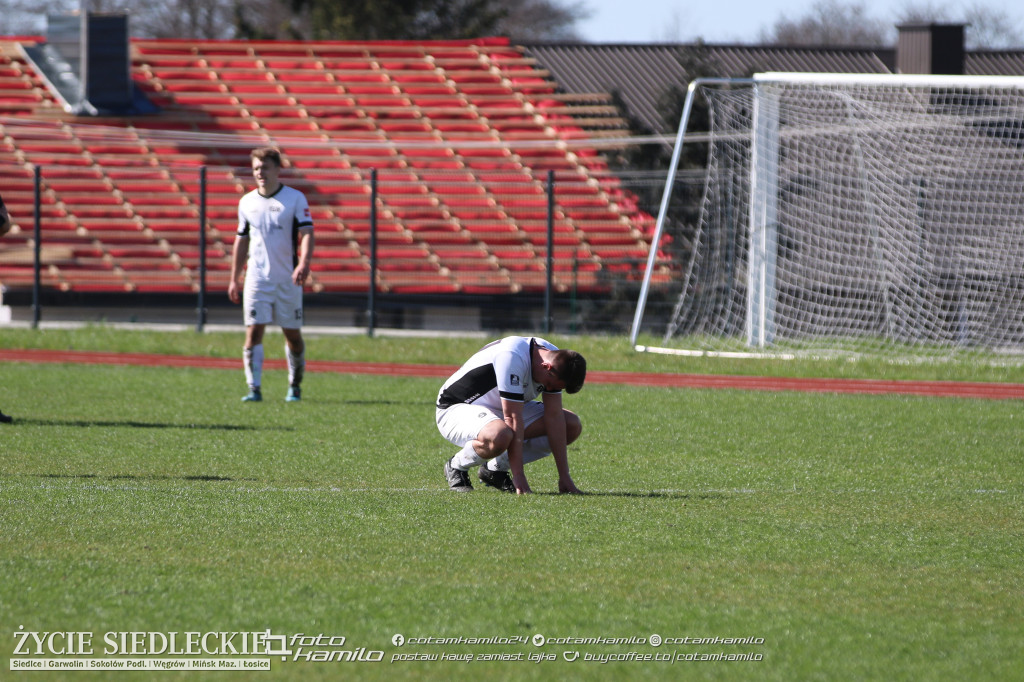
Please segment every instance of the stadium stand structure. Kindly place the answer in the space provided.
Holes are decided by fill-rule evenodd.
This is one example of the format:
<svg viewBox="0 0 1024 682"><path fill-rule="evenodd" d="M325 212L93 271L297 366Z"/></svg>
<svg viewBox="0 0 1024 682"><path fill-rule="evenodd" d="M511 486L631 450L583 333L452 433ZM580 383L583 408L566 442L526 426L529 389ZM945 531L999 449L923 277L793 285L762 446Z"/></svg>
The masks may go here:
<svg viewBox="0 0 1024 682"><path fill-rule="evenodd" d="M133 82L162 110L156 115L125 118L79 118L69 115L20 47L42 38L0 38L0 187L15 216L16 230L4 241L0 282L15 290L32 283L33 166L42 166L43 286L53 290L191 292L198 286L199 166L207 166L208 284L212 290L226 285L238 197L251 185L247 154L252 147L273 143L283 148L290 166L284 178L308 194L318 229L313 289L328 292L366 292L369 279L369 170L378 169L379 289L389 292L499 294L541 290L545 281L546 173L556 175L554 283L560 290L570 286L599 295L614 281L634 281L650 247L654 221L609 169L602 151L618 146L628 118L640 134L672 132L658 110L658 99L697 75L744 76L758 70L884 73L902 69L903 27L899 46L893 48L796 48L743 45L512 45L505 39L424 43L367 43L135 40L131 43ZM964 55L964 74L1021 74L1024 51L968 51Z"/></svg>
<svg viewBox="0 0 1024 682"><path fill-rule="evenodd" d="M624 269L637 278L649 248L654 221L609 171L600 151L608 139L621 135L623 123L607 94L564 94L546 71L503 38L469 42L381 43L132 40L133 81L161 110L153 116L81 119L68 114L18 46L36 39L0 39L0 181L17 226L7 247L0 281L9 288L30 286L34 166L42 167L41 220L45 287L68 291L185 293L197 290L200 166L207 167L207 282L211 290L226 287L239 197L252 185L247 155L252 147L272 144L282 149L288 164L283 180L307 193L318 230L311 287L318 292L357 292L369 289L370 170L377 169L379 290L399 293L511 293L543 289L546 277L547 173L556 175L554 279L556 288L596 292L607 286L602 273Z"/></svg>

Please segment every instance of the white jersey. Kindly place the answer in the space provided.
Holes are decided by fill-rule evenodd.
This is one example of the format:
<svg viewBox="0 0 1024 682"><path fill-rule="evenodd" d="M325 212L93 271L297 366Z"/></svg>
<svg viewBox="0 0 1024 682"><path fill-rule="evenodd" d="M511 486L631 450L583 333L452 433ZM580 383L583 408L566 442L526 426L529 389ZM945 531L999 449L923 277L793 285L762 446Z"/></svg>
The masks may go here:
<svg viewBox="0 0 1024 682"><path fill-rule="evenodd" d="M443 409L460 403L484 406L501 414L501 399L518 402L533 401L545 388L533 380L531 357L534 345L553 351L559 349L546 340L533 337L508 337L489 344L476 353L454 374L444 384L438 394L437 407Z"/></svg>
<svg viewBox="0 0 1024 682"><path fill-rule="evenodd" d="M303 192L281 185L273 195L264 198L256 189L244 195L239 203L237 236L250 238L246 282L255 279L273 284L289 282L298 263L298 247L300 230L313 230L313 225L308 204Z"/></svg>

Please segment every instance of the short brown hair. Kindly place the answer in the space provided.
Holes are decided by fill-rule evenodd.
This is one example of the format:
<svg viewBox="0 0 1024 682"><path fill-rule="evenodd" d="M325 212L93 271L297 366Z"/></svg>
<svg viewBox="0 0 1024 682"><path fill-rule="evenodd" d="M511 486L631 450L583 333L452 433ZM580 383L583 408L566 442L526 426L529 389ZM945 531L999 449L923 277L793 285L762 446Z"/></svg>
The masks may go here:
<svg viewBox="0 0 1024 682"><path fill-rule="evenodd" d="M278 149L271 147L264 147L253 150L250 155L252 159L258 159L266 162L268 160L273 163L279 168L283 167L282 157L280 152Z"/></svg>
<svg viewBox="0 0 1024 682"><path fill-rule="evenodd" d="M552 371L565 385L566 392L572 394L577 393L584 385L586 374L586 359L576 351L563 349L556 352L552 362Z"/></svg>

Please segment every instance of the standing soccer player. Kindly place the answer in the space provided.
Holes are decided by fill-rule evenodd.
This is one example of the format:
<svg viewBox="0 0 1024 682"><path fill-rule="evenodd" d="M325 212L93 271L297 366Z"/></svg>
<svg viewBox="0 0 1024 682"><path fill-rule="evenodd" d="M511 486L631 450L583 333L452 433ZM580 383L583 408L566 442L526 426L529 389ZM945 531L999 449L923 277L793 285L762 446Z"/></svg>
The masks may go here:
<svg viewBox="0 0 1024 682"><path fill-rule="evenodd" d="M239 203L239 226L233 249L231 278L228 288L229 299L235 303L242 302L244 320L247 328L244 350L244 369L249 391L242 401L262 401L261 380L264 352L262 343L266 325L272 323L279 325L285 335L289 385L286 401L300 401L305 362L305 346L301 331L303 319L303 287L309 275L314 242L312 221L306 197L298 190L281 184L279 177L282 165L281 152L272 148L261 148L251 152L251 165L257 188L243 196Z"/></svg>
<svg viewBox="0 0 1024 682"><path fill-rule="evenodd" d="M553 453L559 480L559 493L580 493L570 476L566 446L578 438L582 430L579 416L562 407L562 392L575 393L582 389L586 373L586 361L577 351L563 350L540 338L512 336L489 344L472 356L440 389L436 405L436 422L441 435L462 449L443 465L449 488L462 492L471 491L468 470L479 465L478 477L485 484L507 492L531 493L523 466ZM534 400L540 394L542 402Z"/></svg>
<svg viewBox="0 0 1024 682"><path fill-rule="evenodd" d="M1 196L0 197L0 237L6 234L12 228L12 222L6 207ZM3 414L0 410L0 423L10 423L14 420L11 416Z"/></svg>

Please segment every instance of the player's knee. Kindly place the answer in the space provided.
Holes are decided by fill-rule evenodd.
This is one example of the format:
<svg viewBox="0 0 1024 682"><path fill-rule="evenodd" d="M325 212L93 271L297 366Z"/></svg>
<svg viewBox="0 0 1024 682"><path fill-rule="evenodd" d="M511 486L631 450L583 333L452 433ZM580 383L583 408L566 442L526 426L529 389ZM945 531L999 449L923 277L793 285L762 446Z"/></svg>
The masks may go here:
<svg viewBox="0 0 1024 682"><path fill-rule="evenodd" d="M572 443L582 434L582 424L580 418L574 413L569 411L565 411L566 433L567 443Z"/></svg>
<svg viewBox="0 0 1024 682"><path fill-rule="evenodd" d="M300 355L304 353L305 347L304 341L301 333L297 330L290 330L285 332L286 342L287 347L293 354Z"/></svg>
<svg viewBox="0 0 1024 682"><path fill-rule="evenodd" d="M486 452L478 454L487 459L497 456L507 450L514 437L514 433L512 429L502 423L496 421L490 423L498 425L485 430L478 436L478 440L482 445Z"/></svg>
<svg viewBox="0 0 1024 682"><path fill-rule="evenodd" d="M249 326L247 329L245 346L248 348L252 348L253 346L261 344L263 340L265 329L264 325L255 324Z"/></svg>

